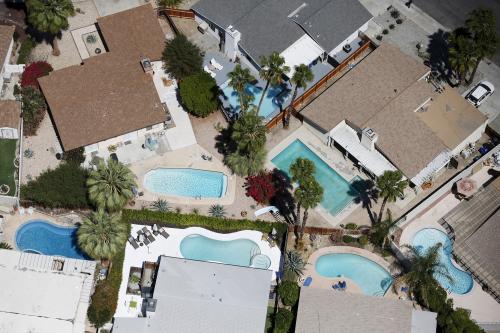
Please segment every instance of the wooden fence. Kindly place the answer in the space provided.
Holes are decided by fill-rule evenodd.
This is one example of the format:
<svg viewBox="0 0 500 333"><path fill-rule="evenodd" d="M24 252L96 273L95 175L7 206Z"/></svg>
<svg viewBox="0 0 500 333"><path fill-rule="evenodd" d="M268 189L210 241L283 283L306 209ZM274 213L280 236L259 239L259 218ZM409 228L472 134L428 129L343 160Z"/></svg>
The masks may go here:
<svg viewBox="0 0 500 333"><path fill-rule="evenodd" d="M188 10L173 8L159 8L158 11L159 14L165 14L171 17L175 17L184 18L194 19L195 18L195 14L192 10Z"/></svg>

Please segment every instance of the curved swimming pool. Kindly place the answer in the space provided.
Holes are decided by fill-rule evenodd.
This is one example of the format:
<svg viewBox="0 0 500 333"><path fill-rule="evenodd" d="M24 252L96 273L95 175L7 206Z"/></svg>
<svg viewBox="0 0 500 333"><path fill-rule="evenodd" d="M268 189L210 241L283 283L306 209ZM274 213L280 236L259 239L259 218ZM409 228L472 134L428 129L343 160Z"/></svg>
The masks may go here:
<svg viewBox="0 0 500 333"><path fill-rule="evenodd" d="M144 178L144 184L145 188L152 192L165 195L172 195L185 197L220 198L226 193L227 181L227 176L221 172L210 171L206 170L186 168L159 168L148 171Z"/></svg>
<svg viewBox="0 0 500 333"><path fill-rule="evenodd" d="M330 278L346 277L355 282L365 294L375 296L383 296L394 281L388 271L378 264L362 256L348 253L332 253L320 256L316 261L315 266L316 271L319 275Z"/></svg>
<svg viewBox="0 0 500 333"><path fill-rule="evenodd" d="M261 253L258 244L248 239L239 239L223 241L214 239L197 234L192 234L183 238L180 244L180 252L184 258L196 260L217 262L234 265L267 269L271 263L269 258Z"/></svg>
<svg viewBox="0 0 500 333"><path fill-rule="evenodd" d="M441 242L442 245L439 250L439 261L447 268L448 272L451 277L451 281L441 274L437 273L435 275L436 280L438 281L443 288L457 294L467 294L472 288L473 284L473 280L470 274L460 269L453 264L451 259L453 247L451 242L446 233L436 229L430 228L426 228L417 232L413 238L412 245L416 247L418 251L424 253L431 247Z"/></svg>
<svg viewBox="0 0 500 333"><path fill-rule="evenodd" d="M76 227L61 227L45 220L38 219L26 222L17 229L15 239L17 248L22 251L32 253L37 253L47 255L55 255L78 259L89 259L76 245Z"/></svg>

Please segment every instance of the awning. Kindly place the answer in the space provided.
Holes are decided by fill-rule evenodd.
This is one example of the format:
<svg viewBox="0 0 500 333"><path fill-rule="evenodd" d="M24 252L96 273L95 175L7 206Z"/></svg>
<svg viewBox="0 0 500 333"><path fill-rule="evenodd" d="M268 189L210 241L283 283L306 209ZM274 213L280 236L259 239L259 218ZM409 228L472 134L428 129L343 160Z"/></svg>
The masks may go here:
<svg viewBox="0 0 500 333"><path fill-rule="evenodd" d="M285 58L285 64L290 67L290 72L286 75L291 78L294 72L294 67L301 64L309 65L323 54L324 50L312 39L306 34L305 34L296 41L284 51L280 55Z"/></svg>
<svg viewBox="0 0 500 333"><path fill-rule="evenodd" d="M394 171L398 169L391 163L379 152L375 149L371 150L362 145L359 139L357 132L344 122L340 122L328 135L339 145L343 148L359 162L361 166L376 176L380 176L387 170Z"/></svg>
<svg viewBox="0 0 500 333"><path fill-rule="evenodd" d="M451 152L447 151L443 151L432 161L414 177L411 180L412 183L419 186L428 181L440 170L448 164L452 156Z"/></svg>

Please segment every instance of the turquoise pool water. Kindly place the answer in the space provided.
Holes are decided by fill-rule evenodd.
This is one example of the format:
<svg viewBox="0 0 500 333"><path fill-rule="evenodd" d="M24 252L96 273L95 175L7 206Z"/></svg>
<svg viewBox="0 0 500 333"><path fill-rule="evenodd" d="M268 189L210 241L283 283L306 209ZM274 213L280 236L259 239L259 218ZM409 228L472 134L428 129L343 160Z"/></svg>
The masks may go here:
<svg viewBox="0 0 500 333"><path fill-rule="evenodd" d="M220 172L196 169L184 168L160 168L149 171L145 176L144 181L145 188L152 192L160 194L188 197L217 198L221 197L226 193L227 181L227 176Z"/></svg>
<svg viewBox="0 0 500 333"><path fill-rule="evenodd" d="M297 139L272 159L272 162L281 170L289 174L289 169L292 163L298 158L306 158L312 161L316 167L315 179L320 183L324 190L323 200L320 205L331 214L336 215L358 196L358 192L341 176L333 169L329 166L301 141Z"/></svg>
<svg viewBox="0 0 500 333"><path fill-rule="evenodd" d="M472 288L473 284L473 280L470 274L456 267L451 261L453 248L451 242L446 233L436 229L430 228L426 228L417 232L413 238L412 245L416 247L418 251L424 253L431 247L441 242L442 245L439 251L439 261L447 268L448 274L452 277L451 281L441 274L437 273L435 275L436 280L440 283L443 288L457 294L467 294Z"/></svg>
<svg viewBox="0 0 500 333"><path fill-rule="evenodd" d="M267 91L262 103L261 107L259 111L259 115L265 118L269 118L273 113L277 112L282 104L283 106L283 99L287 97L286 94L280 95L285 89L281 86L270 86ZM229 103L231 108L231 112L235 114L240 112L240 105L238 93L230 86L225 86L222 90L224 95ZM247 93L252 95L255 97L252 104L257 106L259 102L262 95L263 89L254 85L248 84L246 88Z"/></svg>
<svg viewBox="0 0 500 333"><path fill-rule="evenodd" d="M315 267L317 273L325 277L334 278L341 276L348 278L355 282L362 290L364 294L375 296L383 296L391 285L393 280L390 274L382 267L376 263L364 257L358 255L345 253L333 253L322 255L316 260Z"/></svg>
<svg viewBox="0 0 500 333"><path fill-rule="evenodd" d="M16 232L15 241L16 239L16 245L19 250L31 253L37 253L47 255L55 255L79 259L89 259L86 255L78 249L76 242L76 234L77 228L71 227L60 227L44 220L30 220L21 226Z"/></svg>
<svg viewBox="0 0 500 333"><path fill-rule="evenodd" d="M239 239L227 241L223 241L217 240L197 234L193 234L185 237L180 244L180 251L183 257L189 259L205 261L211 261L240 266L250 266L267 269L270 264L269 258L267 256L260 254L260 248L256 243L248 239Z"/></svg>

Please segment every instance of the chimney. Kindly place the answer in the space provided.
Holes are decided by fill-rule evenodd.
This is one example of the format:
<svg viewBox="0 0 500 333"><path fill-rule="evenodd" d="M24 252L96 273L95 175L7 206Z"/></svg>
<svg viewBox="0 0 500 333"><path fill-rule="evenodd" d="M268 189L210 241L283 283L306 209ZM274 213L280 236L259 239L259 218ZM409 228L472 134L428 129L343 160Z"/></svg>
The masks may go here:
<svg viewBox="0 0 500 333"><path fill-rule="evenodd" d="M154 71L152 65L152 64L149 58L142 57L140 61L142 67L145 73L149 74L153 76L154 75Z"/></svg>
<svg viewBox="0 0 500 333"><path fill-rule="evenodd" d="M225 54L232 60L234 61L238 55L239 53L238 45L241 39L241 33L232 26L230 24L226 30L224 49Z"/></svg>
<svg viewBox="0 0 500 333"><path fill-rule="evenodd" d="M375 148L375 143L377 142L378 136L374 131L373 129L369 128L365 128L362 130L361 139L361 144L366 148L372 152Z"/></svg>

